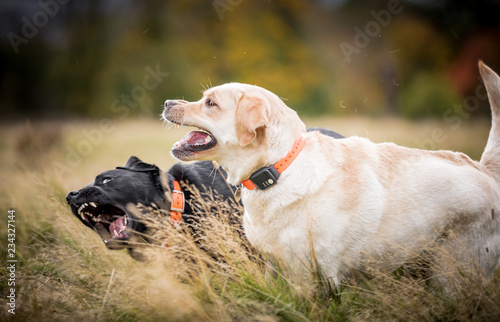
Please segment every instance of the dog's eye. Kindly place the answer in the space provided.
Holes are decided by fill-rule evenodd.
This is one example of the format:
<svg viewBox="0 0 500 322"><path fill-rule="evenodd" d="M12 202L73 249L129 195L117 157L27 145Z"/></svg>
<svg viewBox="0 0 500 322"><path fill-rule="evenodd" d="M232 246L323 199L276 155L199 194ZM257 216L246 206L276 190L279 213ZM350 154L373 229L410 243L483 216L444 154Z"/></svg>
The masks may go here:
<svg viewBox="0 0 500 322"><path fill-rule="evenodd" d="M205 103L207 106L212 107L216 107L217 105L213 100L209 99L207 99Z"/></svg>
<svg viewBox="0 0 500 322"><path fill-rule="evenodd" d="M104 184L105 184L109 183L112 179L113 178L104 178L102 182Z"/></svg>

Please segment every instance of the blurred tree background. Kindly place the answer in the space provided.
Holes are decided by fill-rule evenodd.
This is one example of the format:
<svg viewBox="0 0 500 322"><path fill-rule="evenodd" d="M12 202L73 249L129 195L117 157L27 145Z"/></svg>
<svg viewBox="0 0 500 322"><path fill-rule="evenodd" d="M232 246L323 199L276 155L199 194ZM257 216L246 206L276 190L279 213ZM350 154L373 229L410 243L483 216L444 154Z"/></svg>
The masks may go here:
<svg viewBox="0 0 500 322"><path fill-rule="evenodd" d="M94 118L107 117L124 119L130 115L158 118L166 98L199 99L201 91L208 86L234 81L260 85L277 94L302 115L345 115L359 113L374 115L393 115L413 118L450 116L468 110L478 110L474 115L487 115L489 111L478 77L477 62L480 58L500 73L500 0L461 1L447 0L374 0L210 0L149 1L127 0L5 0L0 5L0 27L2 31L0 46L0 91L2 119L76 118L81 117Z"/></svg>

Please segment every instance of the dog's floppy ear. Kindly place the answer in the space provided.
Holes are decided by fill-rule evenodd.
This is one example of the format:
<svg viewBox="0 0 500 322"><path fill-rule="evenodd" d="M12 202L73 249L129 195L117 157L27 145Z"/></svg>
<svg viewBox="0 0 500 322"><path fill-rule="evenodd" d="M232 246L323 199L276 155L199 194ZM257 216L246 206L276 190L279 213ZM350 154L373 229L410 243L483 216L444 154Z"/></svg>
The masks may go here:
<svg viewBox="0 0 500 322"><path fill-rule="evenodd" d="M257 129L267 127L268 121L269 101L264 97L260 95L252 95L250 96L243 94L239 101L236 109L235 122L236 131L239 142L241 146L245 146L251 143L257 137Z"/></svg>
<svg viewBox="0 0 500 322"><path fill-rule="evenodd" d="M131 156L124 167L117 167L117 169L123 169L136 172L141 172L149 175L154 184L159 191L163 192L163 189L161 181L160 170L156 165L146 163L134 156Z"/></svg>
<svg viewBox="0 0 500 322"><path fill-rule="evenodd" d="M128 160L125 166L125 167L130 168L138 168L145 164L144 162L135 156L131 156Z"/></svg>

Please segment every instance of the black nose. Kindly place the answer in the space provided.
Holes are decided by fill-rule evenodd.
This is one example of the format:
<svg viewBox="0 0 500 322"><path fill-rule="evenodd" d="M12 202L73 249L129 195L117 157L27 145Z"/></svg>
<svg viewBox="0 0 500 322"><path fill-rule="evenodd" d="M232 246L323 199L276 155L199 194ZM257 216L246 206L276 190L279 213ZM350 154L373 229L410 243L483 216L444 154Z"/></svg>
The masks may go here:
<svg viewBox="0 0 500 322"><path fill-rule="evenodd" d="M79 192L80 191L71 191L67 194L66 199L68 204L70 203L71 199L72 198L76 196Z"/></svg>

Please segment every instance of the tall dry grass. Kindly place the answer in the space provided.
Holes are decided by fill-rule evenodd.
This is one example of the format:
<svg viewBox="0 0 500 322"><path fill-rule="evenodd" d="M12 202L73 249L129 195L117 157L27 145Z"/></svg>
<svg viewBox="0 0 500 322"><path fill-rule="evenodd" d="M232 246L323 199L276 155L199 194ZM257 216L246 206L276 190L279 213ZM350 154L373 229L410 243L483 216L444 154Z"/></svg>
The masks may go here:
<svg viewBox="0 0 500 322"><path fill-rule="evenodd" d="M65 194L72 189L81 188L100 172L124 164L131 154L166 169L175 161L168 156L168 151L173 142L184 134L176 128L165 133L158 122L136 120L116 125L115 130L104 135L102 141L71 171L60 177L54 173L53 161L64 163L68 147L75 148L84 137L82 132L99 126L95 123L82 122L4 125L0 129L0 204L4 213L0 227L0 251L3 262L0 269L0 311L2 320L39 321L51 320L62 321L73 319L97 321L155 321L159 320L178 321L265 321L284 320L297 321L350 320L361 321L384 320L472 320L495 321L500 319L500 276L498 270L492 281L486 281L474 265L456 266L451 294L429 286L426 278L406 277L401 270L391 273L378 273L370 280L359 279L350 281L338 288L316 288L323 280L317 274L311 283L291 279L285 272L271 267L245 241L237 227L228 223L228 215L238 210L238 206L220 202L216 197L199 207L216 207L214 217L203 219L203 233L194 237L165 223L160 211L152 211L147 220L149 225L156 229L155 236L158 243L143 249L151 261L147 263L136 262L123 251L108 251L99 237L74 218L65 202ZM444 125L433 123L422 125L397 121L388 127L385 120L374 121L324 120L324 124L312 119L310 126L327 124L342 133L363 135L364 126L374 141L388 139L409 145L416 140L426 138L412 134L424 127L447 129ZM8 314L6 303L8 273L5 265L7 238L6 221L8 208L16 209L16 316ZM487 136L487 121L476 121L460 128L460 141L455 131L448 128L449 142L438 143L454 150L461 150L460 144L469 148ZM356 128L357 133L348 132Z"/></svg>

